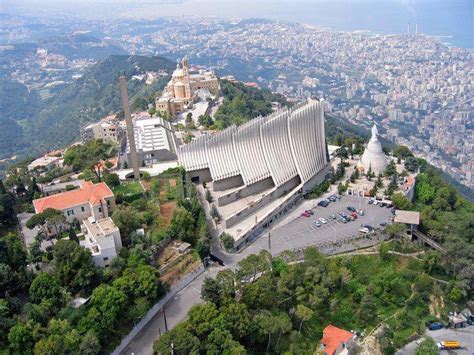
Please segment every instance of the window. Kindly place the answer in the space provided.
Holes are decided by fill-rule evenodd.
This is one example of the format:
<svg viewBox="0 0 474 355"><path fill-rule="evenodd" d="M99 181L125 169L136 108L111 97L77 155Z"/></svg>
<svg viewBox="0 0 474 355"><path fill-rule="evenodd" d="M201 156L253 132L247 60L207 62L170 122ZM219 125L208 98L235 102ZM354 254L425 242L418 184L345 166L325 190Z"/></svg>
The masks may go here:
<svg viewBox="0 0 474 355"><path fill-rule="evenodd" d="M108 260L108 257L103 257L103 260L106 261Z"/></svg>
<svg viewBox="0 0 474 355"><path fill-rule="evenodd" d="M72 210L67 210L67 216L69 216L74 215L74 211Z"/></svg>
<svg viewBox="0 0 474 355"><path fill-rule="evenodd" d="M102 213L102 208L100 206L98 209L99 213Z"/></svg>
<svg viewBox="0 0 474 355"><path fill-rule="evenodd" d="M85 212L85 209L82 205L81 210L81 212Z"/></svg>

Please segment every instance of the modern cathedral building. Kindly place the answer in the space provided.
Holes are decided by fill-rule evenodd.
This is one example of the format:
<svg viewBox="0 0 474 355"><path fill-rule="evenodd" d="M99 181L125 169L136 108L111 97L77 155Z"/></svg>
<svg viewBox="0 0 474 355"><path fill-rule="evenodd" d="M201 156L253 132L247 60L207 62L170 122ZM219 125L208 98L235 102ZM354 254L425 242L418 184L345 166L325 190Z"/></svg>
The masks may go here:
<svg viewBox="0 0 474 355"><path fill-rule="evenodd" d="M322 182L326 178L329 171L329 161L325 139L323 102L318 100L310 100L292 108L278 111L269 116L256 118L240 126L232 126L214 135L205 135L178 149L178 159L195 182L206 182L206 187L211 193L215 204L222 219L225 232L233 236L235 240L235 248L239 249L260 234L299 200L303 194Z"/></svg>

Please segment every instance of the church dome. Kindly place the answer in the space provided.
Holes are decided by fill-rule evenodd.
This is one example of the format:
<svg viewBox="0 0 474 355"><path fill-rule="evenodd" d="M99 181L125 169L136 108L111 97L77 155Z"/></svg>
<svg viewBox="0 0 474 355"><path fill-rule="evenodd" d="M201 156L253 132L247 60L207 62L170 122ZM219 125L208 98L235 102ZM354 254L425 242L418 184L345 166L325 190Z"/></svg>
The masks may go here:
<svg viewBox="0 0 474 355"><path fill-rule="evenodd" d="M381 144L377 137L378 131L375 124L372 129L372 135L370 140L365 149L361 159L360 163L363 167L366 173L370 168L375 174L383 173L385 170L388 164L387 158L383 152Z"/></svg>

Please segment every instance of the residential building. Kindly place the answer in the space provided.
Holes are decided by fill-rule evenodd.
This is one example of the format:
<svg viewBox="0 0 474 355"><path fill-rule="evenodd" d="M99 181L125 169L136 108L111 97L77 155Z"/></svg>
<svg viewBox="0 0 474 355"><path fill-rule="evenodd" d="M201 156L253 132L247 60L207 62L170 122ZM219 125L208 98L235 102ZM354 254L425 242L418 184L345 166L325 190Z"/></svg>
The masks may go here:
<svg viewBox="0 0 474 355"><path fill-rule="evenodd" d="M92 216L96 220L108 217L111 213L115 206L114 194L107 185L103 182L95 184L90 181L85 181L81 188L33 200L35 213L41 213L48 208L52 208L62 211L65 217L67 222L81 221Z"/></svg>
<svg viewBox="0 0 474 355"><path fill-rule="evenodd" d="M62 153L60 152L51 152L31 162L27 167L29 171L31 171L38 168L48 171L54 168L63 166L63 162Z"/></svg>
<svg viewBox="0 0 474 355"><path fill-rule="evenodd" d="M70 180L72 181L68 181L54 184L55 183L45 184L39 184L41 191L43 196L49 196L53 195L67 191L70 191L76 189L81 188L85 181L83 180Z"/></svg>
<svg viewBox="0 0 474 355"><path fill-rule="evenodd" d="M111 116L108 116L99 122L90 124L84 128L81 132L81 136L83 143L94 139L101 139L105 141L112 141L117 142L120 140L124 133L119 123L115 118L115 115Z"/></svg>
<svg viewBox="0 0 474 355"><path fill-rule="evenodd" d="M326 355L343 355L350 354L350 350L353 344L355 338L355 334L345 330L339 328L332 325L328 325L323 331L323 337L320 342L320 350Z"/></svg>
<svg viewBox="0 0 474 355"><path fill-rule="evenodd" d="M96 220L92 217L83 220L82 228L85 238L83 242L83 246L91 251L93 261L96 266L101 267L108 267L121 250L122 244L121 238L119 230L110 217Z"/></svg>

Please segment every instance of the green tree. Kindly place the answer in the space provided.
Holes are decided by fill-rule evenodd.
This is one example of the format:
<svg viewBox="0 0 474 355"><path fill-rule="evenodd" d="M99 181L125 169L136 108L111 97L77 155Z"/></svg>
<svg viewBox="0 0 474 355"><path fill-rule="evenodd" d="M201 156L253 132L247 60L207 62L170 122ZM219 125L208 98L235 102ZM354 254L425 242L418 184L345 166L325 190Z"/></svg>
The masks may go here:
<svg viewBox="0 0 474 355"><path fill-rule="evenodd" d="M214 279L209 277L206 277L202 285L201 290L201 296L203 300L214 303L217 307L220 307L221 303L222 291L220 285L217 280Z"/></svg>
<svg viewBox="0 0 474 355"><path fill-rule="evenodd" d="M120 185L120 181L119 176L115 173L108 173L110 174L106 174L104 178L104 182L112 189Z"/></svg>
<svg viewBox="0 0 474 355"><path fill-rule="evenodd" d="M39 304L44 300L51 300L56 305L60 305L62 302L62 294L60 286L56 278L48 273L40 272L35 278L31 284L29 291L30 300L35 303Z"/></svg>
<svg viewBox="0 0 474 355"><path fill-rule="evenodd" d="M401 193L395 193L391 195L391 200L393 205L396 209L405 210L410 210L414 207L413 206L409 199Z"/></svg>
<svg viewBox="0 0 474 355"><path fill-rule="evenodd" d="M173 213L170 228L170 234L175 238L195 245L195 235L194 231L195 225L195 221L192 214L187 210L183 208L177 208Z"/></svg>
<svg viewBox="0 0 474 355"><path fill-rule="evenodd" d="M93 263L90 251L85 249L73 241L67 240L59 240L54 247L52 264L54 273L62 286L66 287L73 292L80 292L86 294L88 294L92 289L96 280L97 274L96 269Z"/></svg>
<svg viewBox="0 0 474 355"><path fill-rule="evenodd" d="M221 234L220 239L224 247L227 251L231 251L234 247L234 238L230 235L229 234L224 232L224 233Z"/></svg>
<svg viewBox="0 0 474 355"><path fill-rule="evenodd" d="M205 197L208 202L211 203L213 202L213 198L211 193L210 190L206 190Z"/></svg>
<svg viewBox="0 0 474 355"><path fill-rule="evenodd" d="M199 354L200 347L201 343L200 339L193 335L191 331L188 330L189 327L187 322L183 322L176 326L172 330L161 335L159 339L155 341L153 348L157 354L167 354L171 353L172 348L176 354Z"/></svg>
<svg viewBox="0 0 474 355"><path fill-rule="evenodd" d="M98 312L100 316L100 324L103 330L111 330L119 324L119 320L123 317L125 309L127 305L127 297L124 292L112 286L102 284L93 290L91 300L91 304Z"/></svg>
<svg viewBox="0 0 474 355"><path fill-rule="evenodd" d="M425 337L424 339L419 345L416 350L416 355L438 355L440 352L437 346L435 341L430 337Z"/></svg>
<svg viewBox="0 0 474 355"><path fill-rule="evenodd" d="M313 314L313 311L309 308L305 306L300 304L301 305L297 305L295 313L295 315L300 321L299 328L299 332L301 332L301 329L303 322L310 320Z"/></svg>
<svg viewBox="0 0 474 355"><path fill-rule="evenodd" d="M396 176L397 174L396 165L394 161L392 160L391 159L387 166L385 170L384 175L388 177Z"/></svg>
<svg viewBox="0 0 474 355"><path fill-rule="evenodd" d="M130 244L131 233L142 227L142 225L144 222L142 218L135 209L129 206L119 205L114 210L111 217L117 227L119 228L123 243L126 245Z"/></svg>
<svg viewBox="0 0 474 355"><path fill-rule="evenodd" d="M81 355L94 355L99 354L101 348L100 343L98 339L94 333L90 331L88 331L83 337L79 346L79 350Z"/></svg>
<svg viewBox="0 0 474 355"><path fill-rule="evenodd" d="M30 326L20 323L18 323L12 327L9 332L8 337L9 344L10 348L13 353L22 354L31 354L34 342L32 331Z"/></svg>
<svg viewBox="0 0 474 355"><path fill-rule="evenodd" d="M405 146L401 145L398 146L394 148L396 149L393 150L393 154L395 157L399 157L403 159L413 156L413 155L409 148Z"/></svg>

